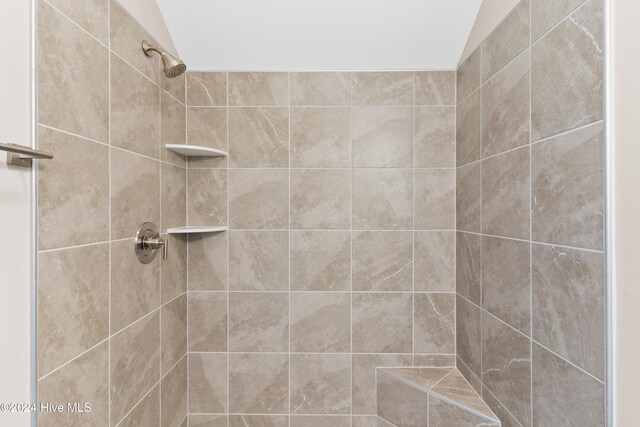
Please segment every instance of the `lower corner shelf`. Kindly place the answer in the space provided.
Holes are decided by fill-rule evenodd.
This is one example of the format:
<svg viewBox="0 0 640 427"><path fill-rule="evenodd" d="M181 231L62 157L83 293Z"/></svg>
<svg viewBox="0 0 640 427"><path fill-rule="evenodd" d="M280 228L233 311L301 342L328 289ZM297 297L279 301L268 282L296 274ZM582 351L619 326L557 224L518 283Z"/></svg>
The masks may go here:
<svg viewBox="0 0 640 427"><path fill-rule="evenodd" d="M179 227L166 229L168 234L183 234L206 233L215 233L229 230L227 226L186 226L184 227Z"/></svg>

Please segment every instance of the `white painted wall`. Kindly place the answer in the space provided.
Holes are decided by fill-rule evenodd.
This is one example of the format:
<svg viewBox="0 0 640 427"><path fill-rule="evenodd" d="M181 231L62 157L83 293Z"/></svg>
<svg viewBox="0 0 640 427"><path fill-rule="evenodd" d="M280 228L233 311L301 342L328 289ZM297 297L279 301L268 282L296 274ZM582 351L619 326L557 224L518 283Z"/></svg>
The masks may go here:
<svg viewBox="0 0 640 427"><path fill-rule="evenodd" d="M461 56L458 64L463 62L480 44L521 0L483 0Z"/></svg>
<svg viewBox="0 0 640 427"><path fill-rule="evenodd" d="M611 0L612 39L609 45L612 49L612 69L613 83L611 103L610 134L613 138L612 144L613 164L613 208L614 228L613 232L614 316L614 411L616 419L615 425L621 427L637 426L640 401L640 185L640 111L638 104L640 97L640 55L638 48L640 29L637 22L640 15L640 3L636 0Z"/></svg>
<svg viewBox="0 0 640 427"><path fill-rule="evenodd" d="M0 402L30 402L30 396L30 169L7 167L3 151L0 155L0 224L1 228L0 249L0 326L2 344L0 348ZM0 67L0 141L30 145L30 0L2 0L0 4L0 41L3 59L12 58ZM29 414L0 413L0 426L29 426Z"/></svg>
<svg viewBox="0 0 640 427"><path fill-rule="evenodd" d="M176 48L157 3L156 0L119 0L120 4L154 37L161 46L174 55L178 55Z"/></svg>

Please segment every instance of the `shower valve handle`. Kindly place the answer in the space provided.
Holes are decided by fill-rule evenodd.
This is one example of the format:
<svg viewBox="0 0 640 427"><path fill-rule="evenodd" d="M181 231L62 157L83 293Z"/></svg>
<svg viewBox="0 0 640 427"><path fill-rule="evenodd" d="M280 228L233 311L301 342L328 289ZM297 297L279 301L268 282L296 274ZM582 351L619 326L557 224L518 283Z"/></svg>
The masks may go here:
<svg viewBox="0 0 640 427"><path fill-rule="evenodd" d="M162 249L162 260L167 260L168 256L168 248L169 244L167 239L158 236L156 237L147 238L143 240L146 247L152 250L157 250Z"/></svg>
<svg viewBox="0 0 640 427"><path fill-rule="evenodd" d="M136 235L134 246L136 255L139 261L144 264L148 264L154 260L159 250L162 249L162 259L167 261L168 255L168 238L163 238L161 237L155 224L149 222L145 222L141 226Z"/></svg>

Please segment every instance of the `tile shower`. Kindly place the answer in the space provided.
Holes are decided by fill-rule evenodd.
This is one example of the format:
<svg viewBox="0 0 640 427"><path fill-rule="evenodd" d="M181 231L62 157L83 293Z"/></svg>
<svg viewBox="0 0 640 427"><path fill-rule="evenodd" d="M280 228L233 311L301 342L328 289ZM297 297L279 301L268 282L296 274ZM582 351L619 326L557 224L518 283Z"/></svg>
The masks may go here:
<svg viewBox="0 0 640 427"><path fill-rule="evenodd" d="M604 336L602 1L523 0L457 71L321 72L190 72L178 79L165 79L158 57L146 58L139 41L152 38L116 1L91 0L91 10L75 8L65 0L40 0L38 14L38 144L57 156L39 167L38 393L40 401L90 401L94 408L89 414L41 414L39 425L286 426L376 426L376 367L457 367L505 425L604 425ZM155 222L170 240L169 260L143 265L134 257L132 239L141 222ZM190 144L228 151L228 157L186 159L165 149L165 144ZM168 236L167 229L186 225L229 226L227 232ZM59 57L76 66L59 70Z"/></svg>

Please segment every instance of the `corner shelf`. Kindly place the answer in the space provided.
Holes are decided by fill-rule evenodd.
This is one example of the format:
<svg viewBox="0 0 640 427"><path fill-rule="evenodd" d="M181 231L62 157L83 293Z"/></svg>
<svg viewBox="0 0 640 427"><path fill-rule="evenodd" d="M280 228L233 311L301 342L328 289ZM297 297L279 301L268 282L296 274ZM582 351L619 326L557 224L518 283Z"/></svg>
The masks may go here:
<svg viewBox="0 0 640 427"><path fill-rule="evenodd" d="M225 157L229 154L225 151L207 147L193 145L173 144L165 144L165 147L169 150L188 157L192 156L203 157Z"/></svg>
<svg viewBox="0 0 640 427"><path fill-rule="evenodd" d="M183 234L206 233L216 233L225 231L229 230L227 226L187 226L183 227L178 227L166 229L168 234Z"/></svg>

